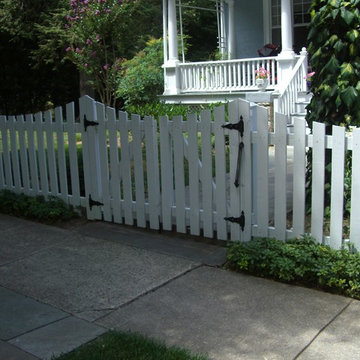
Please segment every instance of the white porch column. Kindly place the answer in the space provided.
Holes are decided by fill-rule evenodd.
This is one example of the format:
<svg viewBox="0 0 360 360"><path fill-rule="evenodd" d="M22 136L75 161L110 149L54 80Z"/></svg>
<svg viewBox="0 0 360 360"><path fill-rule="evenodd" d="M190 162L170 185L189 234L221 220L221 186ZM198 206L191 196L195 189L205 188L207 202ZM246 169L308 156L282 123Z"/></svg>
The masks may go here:
<svg viewBox="0 0 360 360"><path fill-rule="evenodd" d="M168 0L167 13L168 54L168 59L164 65L165 73L165 88L164 95L175 95L180 93L180 87L179 70L178 66L179 62L178 55L178 41L177 30L176 11L176 7L175 0ZM163 11L167 11L164 8Z"/></svg>
<svg viewBox="0 0 360 360"><path fill-rule="evenodd" d="M235 17L234 0L227 0L228 6L228 15L229 19L228 32L228 47L227 45L228 53L228 59L234 59L236 56L236 47L235 26L235 20L234 22Z"/></svg>
<svg viewBox="0 0 360 360"><path fill-rule="evenodd" d="M281 36L282 50L278 57L279 67L279 84L280 88L289 76L294 65L295 61L295 54L293 50L293 34L292 13L291 0L281 0Z"/></svg>
<svg viewBox="0 0 360 360"><path fill-rule="evenodd" d="M168 0L168 32L169 54L169 61L177 61L178 59L178 49L177 30L176 13L176 9L175 0Z"/></svg>

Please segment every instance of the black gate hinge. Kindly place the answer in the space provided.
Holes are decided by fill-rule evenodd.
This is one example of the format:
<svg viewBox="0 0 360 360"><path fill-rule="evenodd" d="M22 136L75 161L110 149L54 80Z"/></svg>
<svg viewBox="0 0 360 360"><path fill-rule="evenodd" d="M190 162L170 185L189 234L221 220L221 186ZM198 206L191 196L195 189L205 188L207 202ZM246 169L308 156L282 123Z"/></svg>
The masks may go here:
<svg viewBox="0 0 360 360"><path fill-rule="evenodd" d="M90 194L89 197L89 207L91 212L93 206L103 206L104 204L98 201L93 200Z"/></svg>
<svg viewBox="0 0 360 360"><path fill-rule="evenodd" d="M240 226L242 231L244 231L245 225L245 216L244 211L242 211L240 217L225 217L224 219L225 221L229 221L234 223L238 223Z"/></svg>
<svg viewBox="0 0 360 360"><path fill-rule="evenodd" d="M84 128L86 132L88 126L95 126L99 125L99 123L94 121L91 121L87 120L87 118L85 114L84 115Z"/></svg>
<svg viewBox="0 0 360 360"><path fill-rule="evenodd" d="M240 132L240 136L243 137L244 129L244 123L243 116L240 116L240 119L238 123L230 123L222 125L223 128L226 128L232 130L236 130Z"/></svg>

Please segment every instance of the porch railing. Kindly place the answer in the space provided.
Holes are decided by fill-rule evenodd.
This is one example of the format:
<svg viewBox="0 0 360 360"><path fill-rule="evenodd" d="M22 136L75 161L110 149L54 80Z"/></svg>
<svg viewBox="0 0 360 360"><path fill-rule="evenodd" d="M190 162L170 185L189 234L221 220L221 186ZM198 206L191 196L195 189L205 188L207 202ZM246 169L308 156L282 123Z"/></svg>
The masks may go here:
<svg viewBox="0 0 360 360"><path fill-rule="evenodd" d="M297 62L288 80L283 83L279 89L279 93L274 105L276 111L285 115L291 115L296 113L296 109L298 97L298 92L305 92L307 89L306 78L308 66L307 65L307 53L304 47L299 56L297 56Z"/></svg>
<svg viewBox="0 0 360 360"><path fill-rule="evenodd" d="M277 75L278 69L276 57L264 57L260 58L253 58L218 61L207 62L185 63L179 64L180 72L181 93L196 92L240 91L258 90L255 82L256 70L262 67L270 71L270 77L267 89L273 90L277 84Z"/></svg>

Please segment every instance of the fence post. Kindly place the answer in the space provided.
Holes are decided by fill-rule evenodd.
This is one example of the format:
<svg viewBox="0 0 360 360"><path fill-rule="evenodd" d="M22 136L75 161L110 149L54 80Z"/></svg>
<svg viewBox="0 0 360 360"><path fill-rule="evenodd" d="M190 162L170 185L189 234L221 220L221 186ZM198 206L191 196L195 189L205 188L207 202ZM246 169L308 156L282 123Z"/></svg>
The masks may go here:
<svg viewBox="0 0 360 360"><path fill-rule="evenodd" d="M85 194L87 200L86 207L88 219L92 220L95 219L101 219L102 215L100 205L102 201L100 169L99 139L96 127L97 121L95 107L95 101L88 96L84 96L79 99L80 111L80 117L83 148L83 162L84 172Z"/></svg>

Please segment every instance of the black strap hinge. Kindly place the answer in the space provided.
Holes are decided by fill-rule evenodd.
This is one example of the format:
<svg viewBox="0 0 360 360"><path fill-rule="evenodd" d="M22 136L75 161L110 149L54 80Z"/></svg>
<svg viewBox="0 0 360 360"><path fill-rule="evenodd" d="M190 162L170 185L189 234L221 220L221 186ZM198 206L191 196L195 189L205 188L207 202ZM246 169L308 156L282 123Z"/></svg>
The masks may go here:
<svg viewBox="0 0 360 360"><path fill-rule="evenodd" d="M88 126L95 126L99 125L99 123L94 121L91 121L87 120L87 118L85 114L84 115L84 128L86 132Z"/></svg>
<svg viewBox="0 0 360 360"><path fill-rule="evenodd" d="M229 221L234 223L238 223L240 226L242 231L244 231L245 225L245 216L244 211L242 211L240 217L225 217L224 219L225 221Z"/></svg>
<svg viewBox="0 0 360 360"><path fill-rule="evenodd" d="M90 194L89 197L89 207L91 212L93 206L103 206L104 204L98 201L93 200Z"/></svg>
<svg viewBox="0 0 360 360"><path fill-rule="evenodd" d="M243 137L244 129L244 121L242 116L240 116L240 119L238 123L230 123L222 125L223 128L226 128L232 130L238 130L240 132L240 136Z"/></svg>

